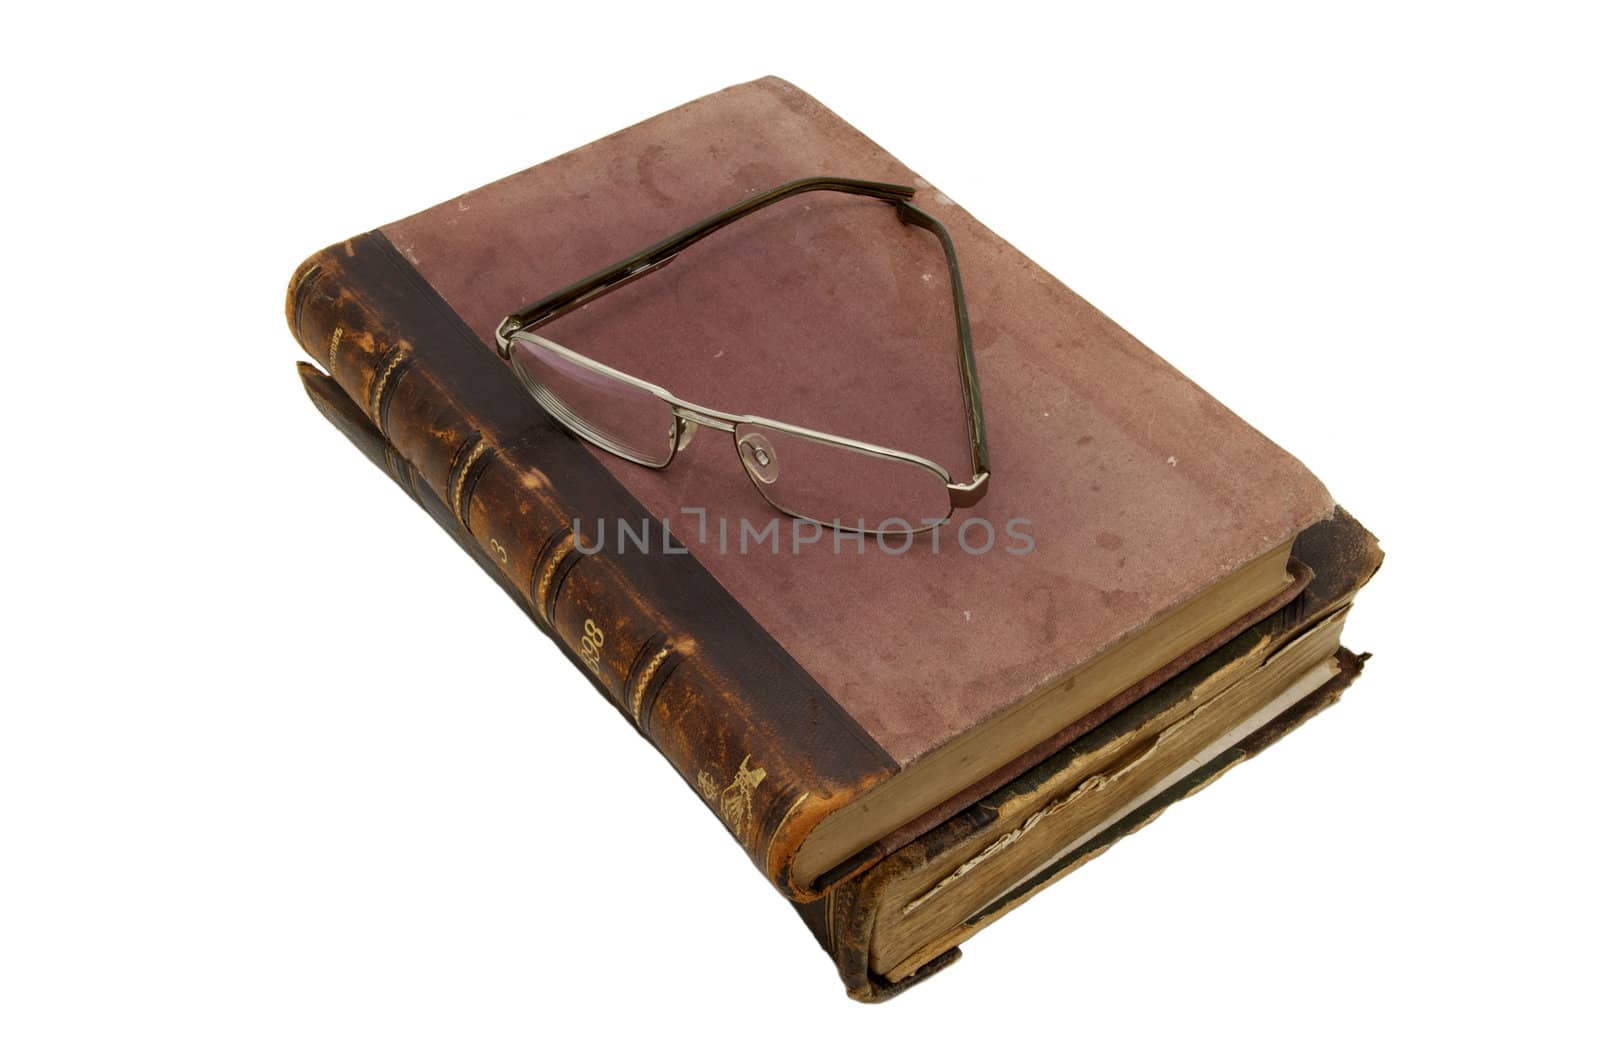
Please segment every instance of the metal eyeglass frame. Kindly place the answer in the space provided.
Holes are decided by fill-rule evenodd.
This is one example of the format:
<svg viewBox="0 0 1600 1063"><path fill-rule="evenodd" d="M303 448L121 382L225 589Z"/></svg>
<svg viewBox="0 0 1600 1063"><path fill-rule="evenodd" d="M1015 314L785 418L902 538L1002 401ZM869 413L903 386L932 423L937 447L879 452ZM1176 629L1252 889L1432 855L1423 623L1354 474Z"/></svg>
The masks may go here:
<svg viewBox="0 0 1600 1063"><path fill-rule="evenodd" d="M849 178L819 176L790 181L740 202L653 245L506 316L496 328L497 351L545 409L570 430L612 454L651 468L664 468L688 443L699 425L735 434L740 425L763 426L831 445L910 463L934 473L945 483L950 509L972 507L986 495L990 477L988 448L968 314L954 244L946 226L910 202L916 190L909 186ZM679 252L738 219L791 196L814 191L830 191L869 196L893 204L901 221L926 229L938 238L948 264L959 343L958 368L963 391L973 476L960 484L938 463L910 453L752 415L734 415L686 402L656 385L578 354L531 331L669 263ZM607 377L638 387L668 403L674 415L674 432L667 458L658 464L626 452L549 406L512 358L512 345L520 337ZM811 515L794 513L770 499L741 454L741 463L766 502L791 516L814 521ZM950 519L948 514L913 530L922 531ZM816 521L837 527L837 522Z"/></svg>

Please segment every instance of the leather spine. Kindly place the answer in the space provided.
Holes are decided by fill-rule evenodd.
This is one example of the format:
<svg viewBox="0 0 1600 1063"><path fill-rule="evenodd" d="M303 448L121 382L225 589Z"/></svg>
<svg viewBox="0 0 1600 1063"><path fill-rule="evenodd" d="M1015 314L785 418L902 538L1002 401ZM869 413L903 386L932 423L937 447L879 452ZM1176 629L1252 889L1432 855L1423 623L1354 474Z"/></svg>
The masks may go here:
<svg viewBox="0 0 1600 1063"><path fill-rule="evenodd" d="M380 233L370 233L315 254L294 273L285 310L292 333L350 404L335 403L328 387L306 380L313 401L471 552L700 796L774 885L793 900L819 895L792 878L792 858L804 836L821 819L891 773L895 764L686 553L589 553L574 535L575 519L625 519L640 527L643 511L591 455L544 414ZM352 420L358 410L368 429Z"/></svg>

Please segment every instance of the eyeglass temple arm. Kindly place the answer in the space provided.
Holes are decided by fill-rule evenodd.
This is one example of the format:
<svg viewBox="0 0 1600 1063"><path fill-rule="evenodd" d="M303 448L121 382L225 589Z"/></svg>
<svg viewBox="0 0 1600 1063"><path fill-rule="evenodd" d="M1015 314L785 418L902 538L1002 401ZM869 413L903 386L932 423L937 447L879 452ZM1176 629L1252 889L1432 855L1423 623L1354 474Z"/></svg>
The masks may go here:
<svg viewBox="0 0 1600 1063"><path fill-rule="evenodd" d="M952 505L958 508L973 506L986 495L990 471L987 438L968 312L954 243L946 227L934 217L907 201L900 201L895 205L901 222L919 226L934 234L939 241L946 257L955 312L959 348L958 365L966 411L973 477L968 483L947 485Z"/></svg>
<svg viewBox="0 0 1600 1063"><path fill-rule="evenodd" d="M664 266L680 251L751 213L794 195L816 191L832 191L869 196L892 203L902 203L916 192L908 186L848 178L820 176L791 181L744 200L633 255L540 300L522 307L503 320L497 330L501 356L508 356L505 339L515 331L537 327L571 311L604 294Z"/></svg>
<svg viewBox="0 0 1600 1063"><path fill-rule="evenodd" d="M946 228L939 221L909 202L916 190L909 186L850 178L819 176L794 180L751 197L544 298L524 306L504 318L496 329L499 355L510 359L509 337L515 332L540 326L667 264L682 250L747 215L791 196L814 191L829 191L870 196L894 204L901 221L929 230L939 240L947 261L955 309L960 350L958 364L966 410L974 478L966 484L949 484L950 499L956 507L972 506L986 494L989 475L988 450L968 314L954 244Z"/></svg>

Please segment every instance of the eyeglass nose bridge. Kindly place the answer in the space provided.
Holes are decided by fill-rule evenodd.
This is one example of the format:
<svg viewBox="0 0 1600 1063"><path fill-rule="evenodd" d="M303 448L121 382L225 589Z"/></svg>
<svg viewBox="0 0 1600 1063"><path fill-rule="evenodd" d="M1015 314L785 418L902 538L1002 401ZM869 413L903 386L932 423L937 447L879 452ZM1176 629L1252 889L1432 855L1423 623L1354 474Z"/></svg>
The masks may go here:
<svg viewBox="0 0 1600 1063"><path fill-rule="evenodd" d="M707 410L682 405L674 404L673 410L677 420L677 442L674 453L679 453L686 449L700 426L734 434L736 427L736 422Z"/></svg>

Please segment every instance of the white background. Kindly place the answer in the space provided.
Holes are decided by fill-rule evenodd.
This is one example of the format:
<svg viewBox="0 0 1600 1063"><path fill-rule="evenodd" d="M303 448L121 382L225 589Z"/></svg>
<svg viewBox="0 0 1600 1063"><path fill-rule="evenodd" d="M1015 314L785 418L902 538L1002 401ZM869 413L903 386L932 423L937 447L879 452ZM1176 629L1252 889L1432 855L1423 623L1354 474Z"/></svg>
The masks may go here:
<svg viewBox="0 0 1600 1063"><path fill-rule="evenodd" d="M673 1058L1124 1058L1413 1056L1595 1058L1594 613L1597 37L1579 5L1115 8L894 5L448 5L412 15L401 5L89 10L9 16L5 67L5 687L0 731L0 1059L562 1059L585 1048ZM787 77L845 116L1307 463L1384 542L1390 560L1355 610L1346 641L1376 656L1340 706L976 938L960 964L883 1008L850 1003L813 939L694 796L430 521L323 421L299 390L281 293L302 256L707 92L771 72Z"/></svg>

